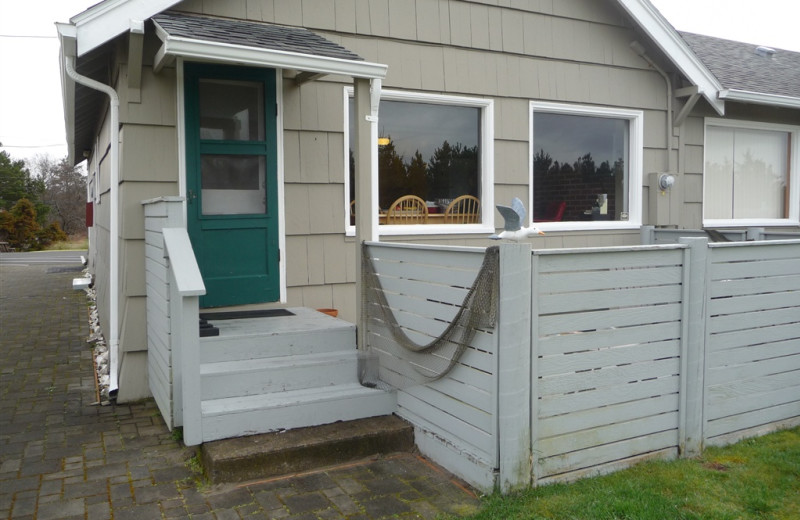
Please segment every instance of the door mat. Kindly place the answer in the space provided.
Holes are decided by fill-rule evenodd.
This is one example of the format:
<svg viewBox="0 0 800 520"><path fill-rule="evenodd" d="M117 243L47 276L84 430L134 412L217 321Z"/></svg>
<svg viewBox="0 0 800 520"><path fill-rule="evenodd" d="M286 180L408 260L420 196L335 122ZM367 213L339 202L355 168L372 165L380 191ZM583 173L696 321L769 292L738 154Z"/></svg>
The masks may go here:
<svg viewBox="0 0 800 520"><path fill-rule="evenodd" d="M226 312L220 312L200 313L200 319L211 321L252 318L265 318L272 317L293 316L294 313L286 309L264 309L262 310L234 311Z"/></svg>

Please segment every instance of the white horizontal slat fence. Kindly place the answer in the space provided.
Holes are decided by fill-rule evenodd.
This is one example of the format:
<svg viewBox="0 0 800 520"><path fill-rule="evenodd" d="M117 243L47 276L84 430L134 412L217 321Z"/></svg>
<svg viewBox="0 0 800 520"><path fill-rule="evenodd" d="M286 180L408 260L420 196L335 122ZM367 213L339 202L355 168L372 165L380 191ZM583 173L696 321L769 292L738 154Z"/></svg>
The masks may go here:
<svg viewBox="0 0 800 520"><path fill-rule="evenodd" d="M649 246L531 251L527 245L501 244L497 324L492 331L480 331L453 373L438 382L402 388L409 366L391 354L394 342L372 300L367 296L369 345L381 352L381 378L400 387L398 413L417 425L417 442L425 453L480 488L507 490L613 471L647 459L698 455L706 444L722 444L775 429L800 424L800 241L710 242L706 236L688 236ZM454 316L481 263L483 250L369 243L368 252L373 257L390 305L407 333L422 343L437 337Z"/></svg>
<svg viewBox="0 0 800 520"><path fill-rule="evenodd" d="M535 280L533 284L534 307L539 311L533 318L533 385L537 390L532 412L532 448L535 459L534 482L540 484L614 470L622 465L653 457L676 457L679 446L681 353L683 330L685 248L681 246L653 246L644 248L535 251L532 257Z"/></svg>
<svg viewBox="0 0 800 520"><path fill-rule="evenodd" d="M706 364L705 425L706 444L724 444L767 431L787 422L796 422L800 415L800 242L758 242L733 245L714 244L709 249L708 275L709 281L707 359Z"/></svg>
<svg viewBox="0 0 800 520"><path fill-rule="evenodd" d="M162 232L164 228L183 226L181 202L161 199L144 202L145 224L145 274L147 301L146 310L148 349L148 378L151 391L168 427L181 426L182 422L180 407L174 407L173 363L170 314L169 262L166 257Z"/></svg>
<svg viewBox="0 0 800 520"><path fill-rule="evenodd" d="M415 425L417 442L421 449L435 460L454 466L471 481L483 487L493 488L494 472L498 464L496 376L497 372L496 338L492 330L479 330L450 373L438 380L423 384L414 384L418 377L411 363L403 359L377 301L367 288L365 300L367 320L367 339L371 350L379 355L381 380L398 389L398 414ZM396 321L411 340L420 345L428 344L440 336L456 315L475 280L484 258L484 250L475 248L434 248L421 246L369 243L366 247L385 298Z"/></svg>

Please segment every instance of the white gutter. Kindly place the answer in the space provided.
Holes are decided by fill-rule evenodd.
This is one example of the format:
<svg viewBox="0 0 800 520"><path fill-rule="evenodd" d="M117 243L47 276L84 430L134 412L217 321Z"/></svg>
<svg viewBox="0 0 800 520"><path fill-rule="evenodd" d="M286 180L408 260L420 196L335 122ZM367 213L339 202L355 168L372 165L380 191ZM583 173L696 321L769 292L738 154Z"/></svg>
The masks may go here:
<svg viewBox="0 0 800 520"><path fill-rule="evenodd" d="M120 103L118 94L112 87L77 73L74 66L75 57L64 55L64 71L75 82L108 95L110 99L110 187L110 253L109 264L110 276L109 299L110 303L109 320L110 335L108 339L109 349L109 392L116 392L118 388L119 324L119 107Z"/></svg>
<svg viewBox="0 0 800 520"><path fill-rule="evenodd" d="M232 63L282 69L286 68L323 74L340 74L356 78L383 79L387 75L388 66L384 64L338 58L311 55L294 52L258 48L254 47L171 36L156 23L156 33L163 43L155 56L154 71L157 73L173 59L178 56L188 59Z"/></svg>
<svg viewBox="0 0 800 520"><path fill-rule="evenodd" d="M774 94L768 94L742 90L734 89L725 89L719 91L718 98L722 100L727 100L745 103L765 105L796 109L800 108L800 98Z"/></svg>

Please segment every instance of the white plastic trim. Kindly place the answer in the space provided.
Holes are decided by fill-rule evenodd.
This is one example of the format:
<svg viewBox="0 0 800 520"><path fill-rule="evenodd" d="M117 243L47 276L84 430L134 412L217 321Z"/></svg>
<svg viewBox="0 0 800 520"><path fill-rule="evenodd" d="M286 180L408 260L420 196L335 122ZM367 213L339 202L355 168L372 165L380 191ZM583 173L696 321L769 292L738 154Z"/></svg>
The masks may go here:
<svg viewBox="0 0 800 520"><path fill-rule="evenodd" d="M368 78L385 78L388 69L387 65L363 61L317 56L299 53L251 47L247 46L197 40L170 36L157 25L157 35L162 39L163 44L157 55L156 69L161 68L170 58L179 56L188 59L261 66L276 68L283 68L327 74L339 74L353 77Z"/></svg>
<svg viewBox="0 0 800 520"><path fill-rule="evenodd" d="M756 92L733 89L724 89L717 94L720 99L752 104L756 104L774 106L788 108L800 109L800 98L781 95L760 93Z"/></svg>
<svg viewBox="0 0 800 520"><path fill-rule="evenodd" d="M790 144L789 184L791 191L789 195L789 217L785 219L707 219L703 216L703 226L708 227L762 227L785 226L800 226L800 126L764 122L715 118L705 118L704 125L704 153L708 126L786 132L791 135ZM703 201L706 197L705 193L706 185L704 180L703 187ZM702 167L705 171L705 156Z"/></svg>
<svg viewBox="0 0 800 520"><path fill-rule="evenodd" d="M193 251L186 228L164 228L162 232L164 240L164 256L170 260L170 268L174 275L177 286L177 291L183 296L197 296L204 295L206 291Z"/></svg>
<svg viewBox="0 0 800 520"><path fill-rule="evenodd" d="M378 225L378 234L386 236L416 235L469 234L494 233L494 99L437 94L415 91L404 91L381 89L381 100L416 102L481 108L481 213L481 224L436 224L414 225ZM350 225L349 214L349 133L348 129L349 119L348 103L353 94L353 88L348 86L343 89L345 130L344 134L345 182L344 197L346 236L355 236L355 226ZM372 174L373 180L374 200L378 201L378 173L376 165Z"/></svg>
<svg viewBox="0 0 800 520"><path fill-rule="evenodd" d="M532 216L534 183L533 174L533 164L536 146L533 133L535 113L540 112L624 119L629 120L628 163L628 207L629 219L625 221L596 221L580 222L568 221L548 223L537 223L536 226L545 232L550 231L598 230L613 229L638 229L642 224L642 199L644 156L644 112L639 110L535 101L531 101L529 115L529 179L528 222L531 222Z"/></svg>

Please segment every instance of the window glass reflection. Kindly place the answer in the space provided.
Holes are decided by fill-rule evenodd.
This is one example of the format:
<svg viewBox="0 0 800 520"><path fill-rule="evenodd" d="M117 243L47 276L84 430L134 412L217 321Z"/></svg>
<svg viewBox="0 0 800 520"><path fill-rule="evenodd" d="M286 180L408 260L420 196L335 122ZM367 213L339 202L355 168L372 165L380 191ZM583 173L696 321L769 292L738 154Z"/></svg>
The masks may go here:
<svg viewBox="0 0 800 520"><path fill-rule="evenodd" d="M203 79L199 82L200 126L200 138L204 140L219 140L260 141L264 140L264 129L263 84L256 82Z"/></svg>
<svg viewBox="0 0 800 520"><path fill-rule="evenodd" d="M623 119L536 111L534 115L533 143L534 147L533 215L535 221L626 220L628 213L628 188L629 120Z"/></svg>

